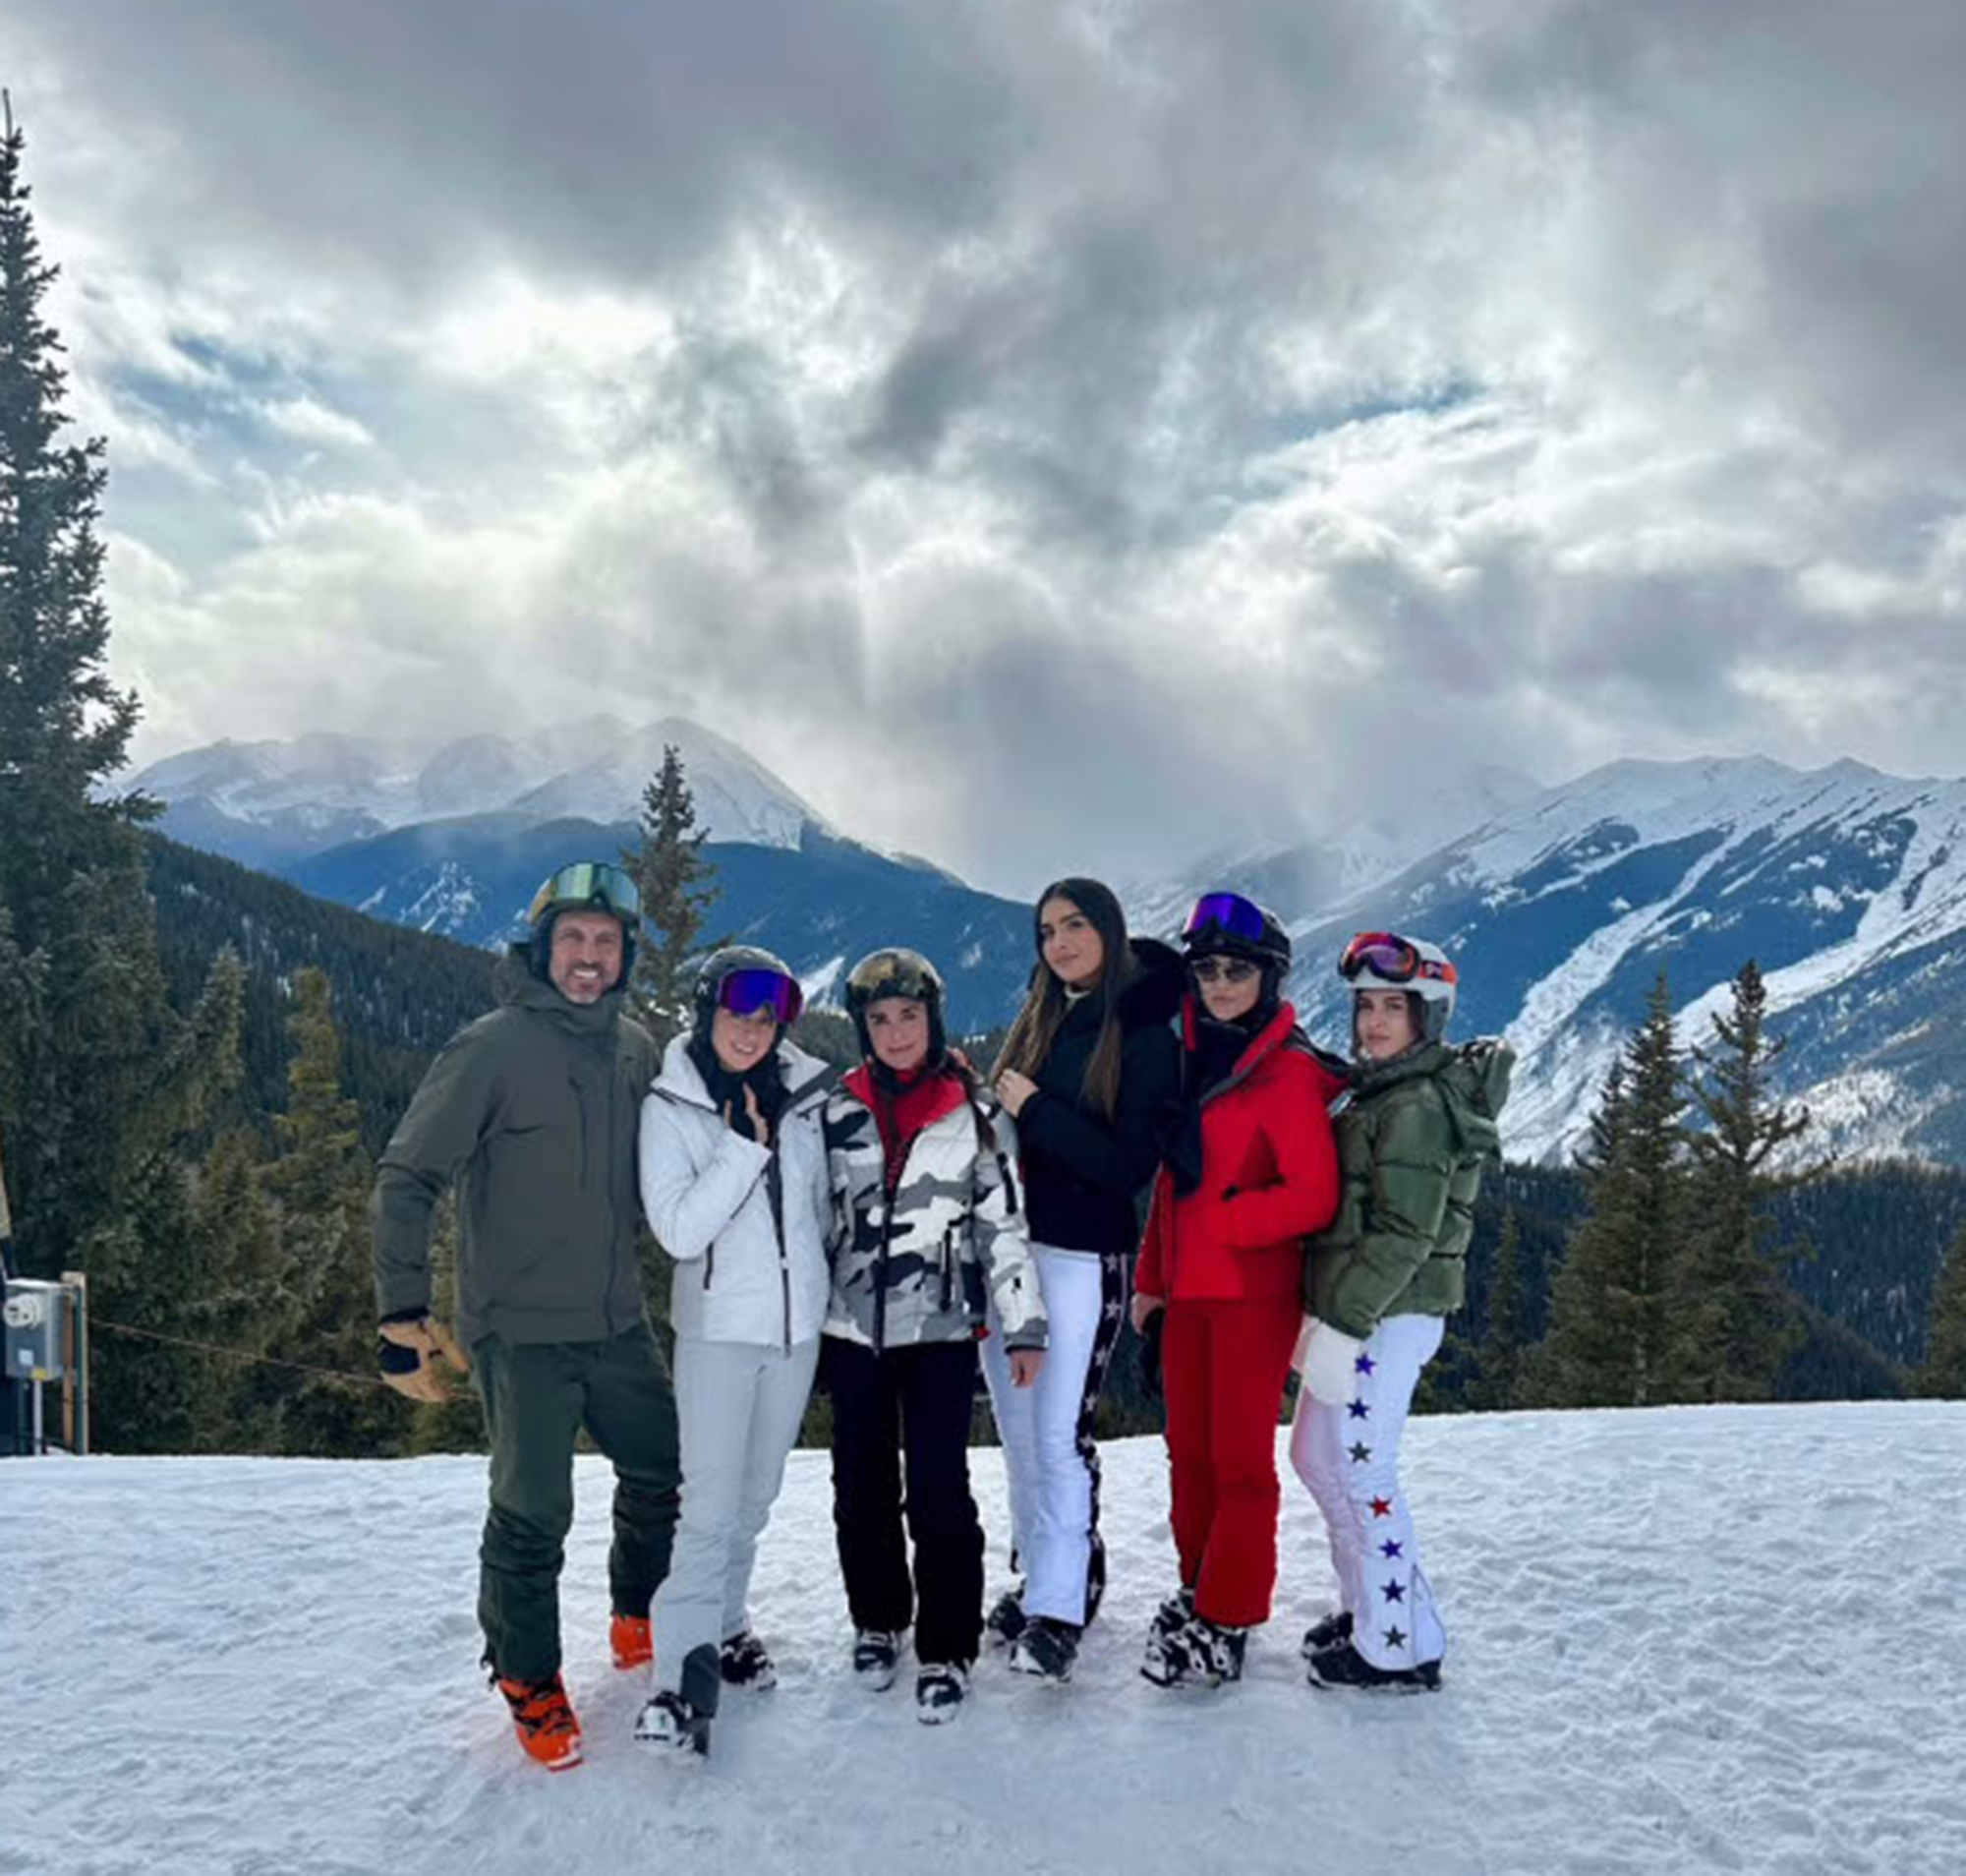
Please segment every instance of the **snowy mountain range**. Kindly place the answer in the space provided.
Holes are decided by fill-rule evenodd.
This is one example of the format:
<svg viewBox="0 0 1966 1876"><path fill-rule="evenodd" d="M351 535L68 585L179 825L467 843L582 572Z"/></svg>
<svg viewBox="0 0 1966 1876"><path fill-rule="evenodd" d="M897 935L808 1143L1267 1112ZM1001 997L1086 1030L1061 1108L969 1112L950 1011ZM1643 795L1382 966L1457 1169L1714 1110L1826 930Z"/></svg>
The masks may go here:
<svg viewBox="0 0 1966 1876"><path fill-rule="evenodd" d="M284 741L219 742L168 757L139 772L129 784L167 803L162 831L191 844L274 870L342 843L434 820L502 813L539 821L572 817L609 824L636 821L644 786L660 768L665 744L679 747L701 823L719 841L795 849L806 824L826 830L824 818L741 748L690 720L672 717L639 729L602 715L519 737L477 734L442 742L393 741L318 733Z"/></svg>
<svg viewBox="0 0 1966 1876"><path fill-rule="evenodd" d="M1758 758L1678 763L1618 762L1496 816L1337 907L1291 909L1300 964L1293 991L1314 1031L1343 1035L1347 993L1331 967L1347 935L1363 926L1417 932L1441 941L1462 964L1461 1031L1506 1031L1522 1059L1506 1126L1512 1153L1529 1158L1565 1158L1583 1135L1596 1091L1659 970L1669 974L1684 1040L1705 1041L1740 965L1754 958L1766 977L1773 1029L1789 1039L1780 1084L1813 1111L1811 1145L1855 1157L1900 1149L1957 1163L1966 1147L1966 782L1896 779L1849 760L1809 773Z"/></svg>
<svg viewBox="0 0 1966 1876"><path fill-rule="evenodd" d="M1506 1031L1522 1058L1506 1131L1515 1156L1558 1161L1576 1146L1604 1077L1659 970L1667 971L1687 1041L1704 1040L1739 967L1753 957L1766 976L1774 1030L1789 1039L1779 1085L1813 1111L1811 1145L1854 1157L1892 1151L1966 1162L1966 781L1896 778L1849 761L1808 773L1758 757L1674 763L1623 761L1547 790L1502 768L1477 773L1462 789L1390 809L1375 800L1325 843L1220 853L1122 891L1136 931L1173 934L1198 891L1230 885L1271 905L1292 930L1300 960L1292 991L1313 1034L1342 1046L1347 998L1331 965L1349 932L1369 926L1414 931L1444 942L1464 966L1460 1032ZM166 830L376 915L488 946L509 936L536 880L568 851L607 852L630 838L640 791L667 741L681 746L722 886L715 928L779 949L825 999L851 959L883 942L914 943L946 966L956 1025L977 1030L1008 1019L1030 966L1028 909L921 861L874 852L830 828L785 785L733 744L682 719L636 730L603 718L519 740L480 735L430 749L320 735L286 743L221 743L153 765L135 781L171 804Z"/></svg>

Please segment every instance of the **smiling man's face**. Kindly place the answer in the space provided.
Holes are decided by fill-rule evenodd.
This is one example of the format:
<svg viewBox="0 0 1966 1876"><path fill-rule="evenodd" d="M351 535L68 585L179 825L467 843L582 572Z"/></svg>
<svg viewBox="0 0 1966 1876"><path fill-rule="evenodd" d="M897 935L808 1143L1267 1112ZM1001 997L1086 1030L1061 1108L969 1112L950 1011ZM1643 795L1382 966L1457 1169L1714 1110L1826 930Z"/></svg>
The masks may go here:
<svg viewBox="0 0 1966 1876"><path fill-rule="evenodd" d="M561 912L553 922L549 967L549 981L571 1002L584 1005L597 1001L620 980L623 958L623 927L610 913L587 911Z"/></svg>

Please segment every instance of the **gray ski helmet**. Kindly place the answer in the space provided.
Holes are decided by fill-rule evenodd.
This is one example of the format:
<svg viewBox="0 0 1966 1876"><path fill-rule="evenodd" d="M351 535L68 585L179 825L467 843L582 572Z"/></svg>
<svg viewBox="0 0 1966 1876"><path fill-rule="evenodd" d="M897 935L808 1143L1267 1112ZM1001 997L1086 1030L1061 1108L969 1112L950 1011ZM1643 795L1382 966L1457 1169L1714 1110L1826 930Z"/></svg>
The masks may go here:
<svg viewBox="0 0 1966 1876"><path fill-rule="evenodd" d="M1372 989L1401 991L1417 1000L1420 1037L1423 1042L1440 1042L1456 1008L1459 971L1440 947L1425 940L1407 938L1390 932L1360 932L1350 941L1338 962L1338 973L1357 991Z"/></svg>
<svg viewBox="0 0 1966 1876"><path fill-rule="evenodd" d="M796 1020L802 1005L797 978L786 964L775 954L758 947L737 945L721 947L702 962L692 990L695 1032L708 1034L720 994L728 978L739 972L754 971L769 973L784 978L792 987L789 1012L782 1008L774 1011L783 1027Z"/></svg>
<svg viewBox="0 0 1966 1876"><path fill-rule="evenodd" d="M866 1012L870 1004L886 997L899 997L921 1002L927 1007L930 1031L929 1063L939 1063L946 1051L945 985L934 966L921 954L905 947L889 947L867 955L854 966L847 975L845 999L864 1057L873 1058Z"/></svg>

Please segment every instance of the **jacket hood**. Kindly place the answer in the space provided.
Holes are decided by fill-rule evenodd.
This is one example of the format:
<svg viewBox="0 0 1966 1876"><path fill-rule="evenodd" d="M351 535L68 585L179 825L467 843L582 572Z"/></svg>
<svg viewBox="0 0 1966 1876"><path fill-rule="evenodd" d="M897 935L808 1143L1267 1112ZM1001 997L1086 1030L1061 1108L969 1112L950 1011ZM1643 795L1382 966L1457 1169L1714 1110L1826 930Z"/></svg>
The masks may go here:
<svg viewBox="0 0 1966 1876"><path fill-rule="evenodd" d="M1164 1025L1179 1014L1186 987L1185 966L1181 955L1171 947L1154 939L1136 938L1129 942L1132 969L1119 994L1118 1005L1121 1021L1128 1029Z"/></svg>
<svg viewBox="0 0 1966 1876"><path fill-rule="evenodd" d="M785 1039L781 1041L776 1052L782 1071L786 1113L827 1095L839 1079L837 1071ZM701 1072L689 1052L690 1037L686 1031L671 1038L665 1050L662 1066L653 1085L653 1090L687 1104L714 1111Z"/></svg>
<svg viewBox="0 0 1966 1876"><path fill-rule="evenodd" d="M1510 1045L1499 1037L1485 1037L1457 1046L1441 1043L1427 1044L1384 1065L1362 1065L1353 1071L1353 1085L1361 1098L1419 1078L1432 1078L1464 1147L1498 1158L1500 1150L1498 1118L1508 1098L1516 1056Z"/></svg>

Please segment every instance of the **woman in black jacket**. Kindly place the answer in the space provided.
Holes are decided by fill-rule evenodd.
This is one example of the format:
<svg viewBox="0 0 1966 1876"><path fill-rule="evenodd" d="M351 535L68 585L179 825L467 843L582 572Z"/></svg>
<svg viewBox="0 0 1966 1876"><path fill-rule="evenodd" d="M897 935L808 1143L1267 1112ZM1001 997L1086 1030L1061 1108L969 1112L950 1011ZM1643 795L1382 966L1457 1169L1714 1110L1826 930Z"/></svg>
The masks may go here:
<svg viewBox="0 0 1966 1876"><path fill-rule="evenodd" d="M1004 1446L1012 1511L1013 1558L1026 1577L990 1612L989 1632L1012 1645L1012 1668L1057 1680L1070 1677L1080 1631L1097 1608L1106 1569L1098 1523L1099 1463L1092 1434L1095 1410L1124 1311L1127 1265L1139 1240L1135 1202L1158 1169L1163 1124L1179 1097L1179 1045L1170 1026L1184 989L1180 960L1165 945L1128 939L1124 913L1112 891L1096 880L1070 877L1045 889L1034 921L1038 962L1027 997L993 1073L997 1091L1017 1125L1027 1223L1050 1324L1051 1355L1036 1386L1012 1388L999 1336L986 1338L983 1363Z"/></svg>

